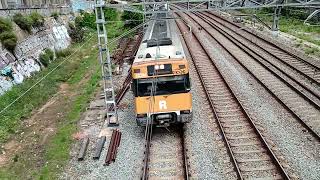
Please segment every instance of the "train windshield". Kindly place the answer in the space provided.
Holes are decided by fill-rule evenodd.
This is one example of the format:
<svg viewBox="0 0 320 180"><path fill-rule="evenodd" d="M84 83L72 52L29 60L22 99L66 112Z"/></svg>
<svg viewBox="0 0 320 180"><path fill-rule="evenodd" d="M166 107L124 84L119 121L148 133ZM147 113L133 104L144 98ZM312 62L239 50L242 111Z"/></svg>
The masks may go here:
<svg viewBox="0 0 320 180"><path fill-rule="evenodd" d="M190 91L190 86L189 75L179 75L181 76L160 77L156 78L140 79L134 80L133 86L135 96L138 97L149 96L151 95L152 87L154 87L154 91L153 95L161 95L170 94L185 93Z"/></svg>

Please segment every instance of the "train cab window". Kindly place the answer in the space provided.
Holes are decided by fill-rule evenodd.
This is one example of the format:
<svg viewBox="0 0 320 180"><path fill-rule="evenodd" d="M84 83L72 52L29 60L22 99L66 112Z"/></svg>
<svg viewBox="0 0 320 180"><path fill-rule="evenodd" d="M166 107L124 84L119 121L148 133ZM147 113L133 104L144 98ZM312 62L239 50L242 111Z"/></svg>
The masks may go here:
<svg viewBox="0 0 320 180"><path fill-rule="evenodd" d="M154 78L140 79L134 80L133 85L134 90L133 91L136 97L150 96L152 91L152 89L154 89L153 94L156 95L174 94L181 93L186 93L190 91L190 84L189 75L181 75L179 76L162 77Z"/></svg>

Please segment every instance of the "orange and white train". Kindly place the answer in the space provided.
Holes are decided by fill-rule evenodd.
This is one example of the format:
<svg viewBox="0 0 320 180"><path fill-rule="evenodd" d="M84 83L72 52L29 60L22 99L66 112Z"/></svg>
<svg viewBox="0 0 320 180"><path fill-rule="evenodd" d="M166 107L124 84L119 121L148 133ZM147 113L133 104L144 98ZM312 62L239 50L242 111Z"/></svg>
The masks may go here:
<svg viewBox="0 0 320 180"><path fill-rule="evenodd" d="M158 18L162 18L159 20L153 20L148 23L143 40L138 50L132 66L132 75L133 79L131 87L134 97L136 121L139 126L144 126L151 120L154 125L161 126L168 126L172 124L176 124L190 122L192 119L192 101L188 62L185 56L178 29L173 19L166 19L166 14L158 14Z"/></svg>

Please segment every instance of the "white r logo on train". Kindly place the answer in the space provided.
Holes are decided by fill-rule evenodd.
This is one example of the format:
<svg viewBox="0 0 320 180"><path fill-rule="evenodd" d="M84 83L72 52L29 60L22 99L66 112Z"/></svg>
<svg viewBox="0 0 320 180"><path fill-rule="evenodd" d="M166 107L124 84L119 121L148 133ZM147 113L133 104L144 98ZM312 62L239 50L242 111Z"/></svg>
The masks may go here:
<svg viewBox="0 0 320 180"><path fill-rule="evenodd" d="M160 110L167 109L166 101L162 100L159 101L159 106Z"/></svg>

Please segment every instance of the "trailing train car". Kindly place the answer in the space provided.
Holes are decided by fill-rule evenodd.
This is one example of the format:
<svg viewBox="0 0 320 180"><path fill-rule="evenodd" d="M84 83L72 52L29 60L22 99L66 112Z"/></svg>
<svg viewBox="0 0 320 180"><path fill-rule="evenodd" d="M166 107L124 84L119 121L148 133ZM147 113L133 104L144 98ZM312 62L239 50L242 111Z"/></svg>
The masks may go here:
<svg viewBox="0 0 320 180"><path fill-rule="evenodd" d="M134 100L135 105L136 121L139 126L145 126L148 120L152 120L152 124L159 126L169 126L170 124L174 124L190 122L192 119L192 99L190 89L189 66L184 53L182 44L180 40L176 25L173 19L166 19L166 14L157 14L157 18L161 18L163 20L153 20L149 22L142 42L132 65L132 75L133 79L131 87L135 97Z"/></svg>

